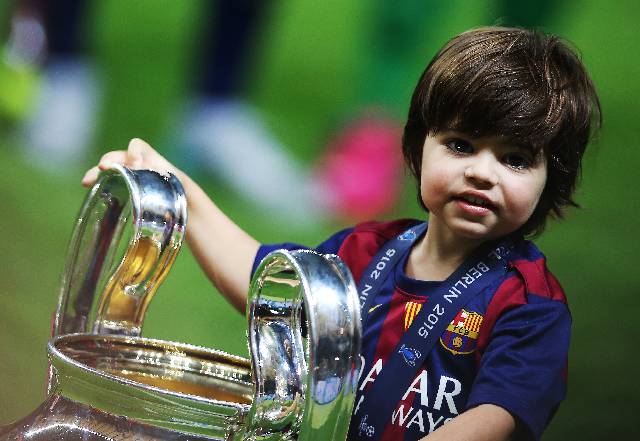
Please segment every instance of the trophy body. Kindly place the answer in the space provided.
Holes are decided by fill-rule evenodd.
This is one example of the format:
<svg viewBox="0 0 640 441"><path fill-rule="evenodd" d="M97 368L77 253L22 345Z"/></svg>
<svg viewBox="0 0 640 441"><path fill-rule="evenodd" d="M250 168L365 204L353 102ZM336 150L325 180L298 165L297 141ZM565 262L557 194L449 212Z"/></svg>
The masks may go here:
<svg viewBox="0 0 640 441"><path fill-rule="evenodd" d="M142 324L150 300L171 267L184 238L186 221L186 199L177 178L144 170L134 171L117 166L102 174L85 201L73 233L48 352L50 367L47 398L32 414L8 426L0 427L0 440L129 440L165 439L186 440L337 440L346 438L360 365L360 323L357 295L351 274L337 257L308 252L274 251L262 261L251 283L247 307L250 360L219 351L181 343L149 339L141 336Z"/></svg>
<svg viewBox="0 0 640 441"><path fill-rule="evenodd" d="M252 402L251 372L248 360L211 350L187 345L141 338L79 334L58 336L49 342L48 352L54 374L49 386L50 392L44 403L29 416L0 431L0 439L69 440L142 439L229 439L235 435Z"/></svg>

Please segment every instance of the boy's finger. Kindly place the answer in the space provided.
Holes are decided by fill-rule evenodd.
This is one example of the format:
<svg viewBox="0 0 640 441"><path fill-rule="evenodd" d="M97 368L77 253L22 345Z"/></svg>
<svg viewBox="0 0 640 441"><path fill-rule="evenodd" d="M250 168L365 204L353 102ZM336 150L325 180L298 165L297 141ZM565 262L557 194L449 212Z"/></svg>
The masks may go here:
<svg viewBox="0 0 640 441"><path fill-rule="evenodd" d="M150 150L153 148L147 142L139 138L132 138L129 143L129 149L135 149L141 152L145 150Z"/></svg>
<svg viewBox="0 0 640 441"><path fill-rule="evenodd" d="M81 181L81 183L84 187L88 187L94 184L97 179L100 172L100 168L96 166L88 170L85 174Z"/></svg>
<svg viewBox="0 0 640 441"><path fill-rule="evenodd" d="M142 167L143 163L143 149L138 140L134 138L129 142L127 150L127 165L135 169Z"/></svg>
<svg viewBox="0 0 640 441"><path fill-rule="evenodd" d="M116 163L121 164L125 163L128 154L124 151L112 151L103 155L100 160L98 166L100 170L104 170L110 168L112 164Z"/></svg>
<svg viewBox="0 0 640 441"><path fill-rule="evenodd" d="M151 149L150 145L144 141L138 138L133 138L129 143L127 151L127 156L128 164L133 168L142 168L144 164L144 158L145 152Z"/></svg>

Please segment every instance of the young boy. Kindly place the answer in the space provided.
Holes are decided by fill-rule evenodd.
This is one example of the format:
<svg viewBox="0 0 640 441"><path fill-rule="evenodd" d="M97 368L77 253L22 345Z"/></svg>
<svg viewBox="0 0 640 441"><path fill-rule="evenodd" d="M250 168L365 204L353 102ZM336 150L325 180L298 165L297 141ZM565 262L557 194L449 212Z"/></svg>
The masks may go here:
<svg viewBox="0 0 640 441"><path fill-rule="evenodd" d="M414 92L403 137L403 152L409 168L416 178L420 204L429 212L428 225L412 220L361 224L336 234L315 249L338 254L352 271L364 303L363 366L349 439L470 440L538 439L565 395L566 366L571 319L564 295L556 279L547 271L543 254L523 236L541 232L548 215L560 216L565 205L575 205L572 195L593 122L600 123L600 108L593 85L577 56L559 39L528 30L494 27L467 31L448 42L427 67ZM116 161L133 168L148 168L175 173L184 184L189 204L189 245L207 275L232 304L244 311L250 276L258 261L274 248L301 248L293 244L262 246L228 219L187 175L176 169L144 142L134 138L126 151L109 152L82 180L86 187L96 180L98 172ZM432 349L404 343L405 333L434 341ZM382 273L374 266L380 254L395 257Z"/></svg>

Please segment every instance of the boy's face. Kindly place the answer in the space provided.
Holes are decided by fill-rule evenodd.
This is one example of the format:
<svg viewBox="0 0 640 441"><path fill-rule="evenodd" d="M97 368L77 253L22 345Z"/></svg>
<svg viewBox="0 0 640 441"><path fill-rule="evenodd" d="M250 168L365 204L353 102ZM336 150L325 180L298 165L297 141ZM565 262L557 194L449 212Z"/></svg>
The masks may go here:
<svg viewBox="0 0 640 441"><path fill-rule="evenodd" d="M461 133L449 131L426 137L423 150L421 180L421 198L430 212L430 224L445 228L453 239L470 239L482 242L502 237L516 230L526 222L534 211L544 188L547 176L546 162L542 154L535 156L527 149L508 144L497 137L472 138Z"/></svg>

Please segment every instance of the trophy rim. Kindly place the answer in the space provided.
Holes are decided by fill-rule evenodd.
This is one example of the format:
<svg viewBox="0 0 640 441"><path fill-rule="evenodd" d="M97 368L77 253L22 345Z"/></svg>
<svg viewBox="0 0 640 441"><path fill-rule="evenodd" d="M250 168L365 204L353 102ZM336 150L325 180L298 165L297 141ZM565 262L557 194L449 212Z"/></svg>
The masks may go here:
<svg viewBox="0 0 640 441"><path fill-rule="evenodd" d="M136 336L113 335L84 333L72 333L53 337L47 344L47 349L52 365L55 366L57 360L74 368L111 382L144 391L149 391L183 400L193 401L207 405L223 405L245 410L249 408L251 404L240 403L213 399L185 392L181 392L148 384L111 373L101 369L90 366L66 354L60 346L66 343L97 340L118 342L130 345L134 344L167 352L180 352L187 355L197 354L202 358L220 358L237 365L252 375L250 360L246 358L219 350L187 343ZM253 393L253 383L224 377L224 379L246 387Z"/></svg>

